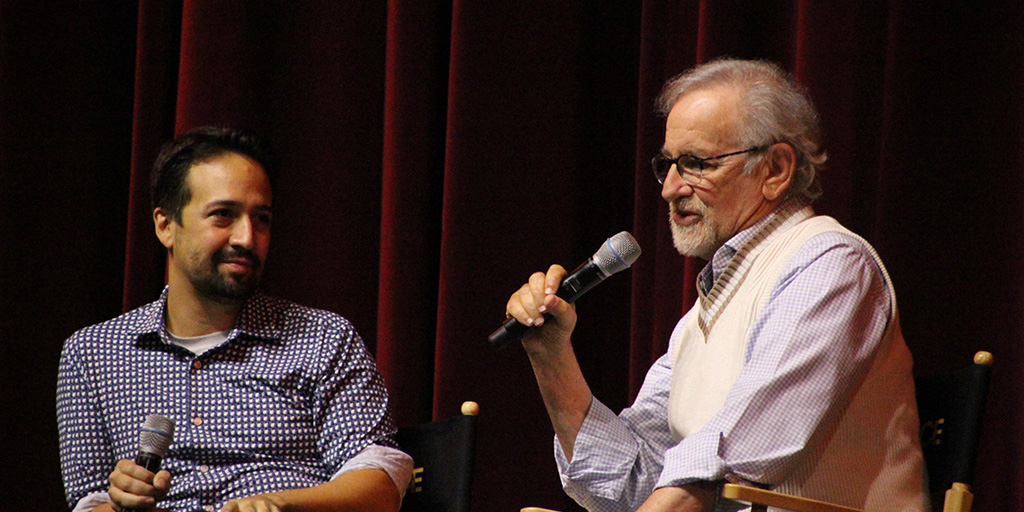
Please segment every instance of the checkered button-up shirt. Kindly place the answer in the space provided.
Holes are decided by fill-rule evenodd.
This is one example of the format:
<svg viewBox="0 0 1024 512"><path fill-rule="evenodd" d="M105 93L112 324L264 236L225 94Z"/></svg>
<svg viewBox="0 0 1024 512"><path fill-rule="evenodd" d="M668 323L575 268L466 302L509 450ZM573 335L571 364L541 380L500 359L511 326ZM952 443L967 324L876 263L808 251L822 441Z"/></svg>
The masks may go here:
<svg viewBox="0 0 1024 512"><path fill-rule="evenodd" d="M66 341L58 370L57 409L63 477L68 501L73 506L86 495L107 491L109 474L119 459L135 459L139 445L139 429L148 414L161 414L177 423L172 444L161 466L172 473L171 492L157 505L175 510L217 510L230 499L279 490L319 485L331 479L347 461L372 445L396 448L385 386L373 360L351 323L339 316L257 293L246 303L224 343L198 356L170 342L164 323L167 289L159 300L111 320L81 330Z"/></svg>

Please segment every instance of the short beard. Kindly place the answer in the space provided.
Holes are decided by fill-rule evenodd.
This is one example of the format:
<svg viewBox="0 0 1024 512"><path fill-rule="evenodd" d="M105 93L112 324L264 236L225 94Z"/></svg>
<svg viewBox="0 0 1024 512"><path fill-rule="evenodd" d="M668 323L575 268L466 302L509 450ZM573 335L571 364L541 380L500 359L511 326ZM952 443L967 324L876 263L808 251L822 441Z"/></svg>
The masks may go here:
<svg viewBox="0 0 1024 512"><path fill-rule="evenodd" d="M680 209L676 203L670 203L669 207L670 224L674 246L681 255L701 258L709 261L714 253L721 245L712 222L713 213L698 199L694 198L683 210L692 211L700 215L700 219L696 224L688 226L681 226L673 221L673 214Z"/></svg>
<svg viewBox="0 0 1024 512"><path fill-rule="evenodd" d="M198 294L203 297L218 303L229 304L237 304L243 302L253 295L261 282L262 264L256 256L247 251L239 251L232 249L225 249L215 254L211 262L211 267L201 274L191 276L192 284ZM225 260L237 258L243 256L249 258L252 264L252 271L246 279L242 274L231 274L227 277L218 271L218 265Z"/></svg>

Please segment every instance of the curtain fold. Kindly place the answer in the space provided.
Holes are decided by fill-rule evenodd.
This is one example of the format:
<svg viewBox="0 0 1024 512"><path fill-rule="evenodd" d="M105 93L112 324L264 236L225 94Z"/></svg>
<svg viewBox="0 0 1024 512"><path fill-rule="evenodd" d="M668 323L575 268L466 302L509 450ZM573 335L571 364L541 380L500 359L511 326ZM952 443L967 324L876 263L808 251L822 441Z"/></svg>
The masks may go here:
<svg viewBox="0 0 1024 512"><path fill-rule="evenodd" d="M396 419L404 425L455 415L464 399L481 403L474 510L514 510L529 505L580 511L561 491L551 454L552 432L527 359L517 343L496 352L484 340L503 321L506 299L530 274L556 262L570 269L588 258L607 237L627 229L644 251L637 263L579 300L575 347L596 396L615 410L629 405L652 362L664 353L675 322L695 299L694 282L703 262L678 256L672 245L666 207L648 164L662 144L664 120L652 108L664 81L698 62L724 55L777 60L807 85L822 117L829 162L822 176L825 194L817 206L875 244L896 284L903 326L920 374L958 367L980 348L996 354L993 388L975 489L977 509L1024 510L1024 454L1015 439L1023 387L1008 369L1024 357L1023 236L1024 7L1012 2L925 4L903 0L858 2L669 0L599 4L581 1L493 3L452 0L248 2L239 0L33 3L0 1L0 201L7 214L0 219L0 355L10 370L0 377L0 402L19 442L5 442L0 460L21 461L33 471L16 471L0 484L5 502L16 508L62 508L53 391L62 341L74 331L155 299L165 281L164 251L153 235L147 172L163 141L200 124L230 124L250 127L266 135L282 158L282 174L275 190L275 228L266 275L268 292L349 317L375 354L388 383Z"/></svg>
<svg viewBox="0 0 1024 512"><path fill-rule="evenodd" d="M148 174L162 144L174 136L181 29L182 7L173 3L144 0L139 3L137 19L136 51L132 118L131 122L132 138L129 185L127 232L124 277L123 309L127 311L152 301L163 287L165 273L164 248L155 240Z"/></svg>
<svg viewBox="0 0 1024 512"><path fill-rule="evenodd" d="M396 0L389 3L387 19L382 200L381 215L380 265L377 331L378 343L377 359L389 387L396 421L404 426L431 421L439 414L450 415L455 410L435 411L435 360L437 323L442 205L444 182L450 39L451 5L450 1ZM480 399L467 390L450 398L456 400Z"/></svg>
<svg viewBox="0 0 1024 512"><path fill-rule="evenodd" d="M551 430L528 365L518 343L496 352L486 344L486 336L502 322L506 298L532 273L557 262L570 269L591 255L606 238L630 226L635 71L629 72L636 37L628 30L636 13L628 9L603 10L575 3L489 5L459 1L453 3L438 303L435 398L438 410L451 412L470 389L482 405L478 436L478 472L474 481L474 506L482 510L528 505L519 494L529 488L537 500L566 510L572 506L559 489L551 455ZM626 287L629 279L623 275L585 299L584 322L577 336L582 365L605 378L596 380L594 387L608 399L624 403L624 389L609 385L621 379L628 351ZM538 482L535 475L547 475L546 482Z"/></svg>

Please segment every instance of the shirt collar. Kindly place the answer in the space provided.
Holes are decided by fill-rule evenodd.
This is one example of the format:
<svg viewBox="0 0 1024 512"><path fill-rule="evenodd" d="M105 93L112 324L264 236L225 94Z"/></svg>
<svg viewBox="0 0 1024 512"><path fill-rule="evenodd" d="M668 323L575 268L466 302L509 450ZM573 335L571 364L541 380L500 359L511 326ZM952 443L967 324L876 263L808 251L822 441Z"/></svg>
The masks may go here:
<svg viewBox="0 0 1024 512"><path fill-rule="evenodd" d="M279 308L274 307L276 300L258 291L246 301L237 318L234 326L228 331L227 342L241 338L245 339L270 340L280 339L281 335L282 314ZM165 318L169 286L165 286L158 300L141 308L139 320L130 330L131 334L141 341L145 339L158 340L170 346L170 338L165 326Z"/></svg>
<svg viewBox="0 0 1024 512"><path fill-rule="evenodd" d="M775 208L770 213L750 227L741 231L733 236L714 253L711 260L703 268L698 277L698 284L705 293L709 292L735 255L747 244L756 238L760 239L759 234L766 229L773 228L776 224L773 220L780 217L784 220L796 214L803 209L806 205L796 200L790 200Z"/></svg>

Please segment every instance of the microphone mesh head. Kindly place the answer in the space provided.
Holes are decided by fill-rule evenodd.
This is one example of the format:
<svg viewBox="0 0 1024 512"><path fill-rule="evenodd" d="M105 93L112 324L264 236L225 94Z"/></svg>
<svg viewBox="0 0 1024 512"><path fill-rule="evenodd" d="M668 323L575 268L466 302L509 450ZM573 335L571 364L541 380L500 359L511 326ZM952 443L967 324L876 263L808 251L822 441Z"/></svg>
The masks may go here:
<svg viewBox="0 0 1024 512"><path fill-rule="evenodd" d="M615 273L629 268L640 256L641 250L634 237L625 230L608 239L598 250L593 257L594 262L602 272L609 276Z"/></svg>
<svg viewBox="0 0 1024 512"><path fill-rule="evenodd" d="M174 421L166 417L150 413L147 417L140 431L140 452L152 453L161 457L165 455L168 448L172 440L175 425Z"/></svg>

